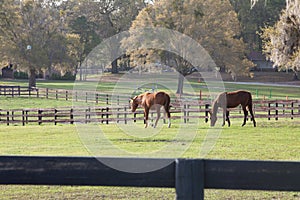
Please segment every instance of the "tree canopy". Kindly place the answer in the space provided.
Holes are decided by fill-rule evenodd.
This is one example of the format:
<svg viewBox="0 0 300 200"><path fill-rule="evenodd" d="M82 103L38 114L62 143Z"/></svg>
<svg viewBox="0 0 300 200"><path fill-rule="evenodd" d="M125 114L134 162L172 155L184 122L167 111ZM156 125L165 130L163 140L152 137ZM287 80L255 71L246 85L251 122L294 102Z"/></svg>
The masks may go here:
<svg viewBox="0 0 300 200"><path fill-rule="evenodd" d="M267 27L263 29L262 37L264 41L264 52L270 60L274 62L274 66L288 70L290 69L295 72L295 79L298 79L297 73L300 69L300 15L299 17L300 9L300 4L297 2L299 1L289 2L287 7L282 13L278 22L273 26Z"/></svg>
<svg viewBox="0 0 300 200"><path fill-rule="evenodd" d="M266 22L262 19L270 18L273 22L282 6L282 0L267 1L270 8L264 9L258 5L264 5L264 1L257 2L250 11L250 5L258 0L247 1L239 0L162 0L151 1L139 0L107 0L103 1L85 0L1 0L0 5L0 55L4 61L29 72L29 86L35 86L35 78L37 73L46 72L50 75L56 70L78 72L78 68L90 52L105 39L127 30L142 27L162 27L177 31L194 39L207 50L221 71L231 73L235 76L246 75L253 64L246 59L247 48L254 49L260 48L261 44L254 33ZM139 62L152 62L159 60L173 66L183 77L194 71L192 64L185 61L184 56L164 51L156 51L152 50L147 52L134 52L130 54L132 59L136 58ZM112 72L118 73L117 59L112 62ZM290 5L293 1L287 1Z"/></svg>
<svg viewBox="0 0 300 200"><path fill-rule="evenodd" d="M162 27L177 31L192 38L202 45L209 53L217 65L221 70L229 72L235 75L238 74L246 74L252 65L252 63L246 59L246 49L245 45L240 37L240 27L237 15L230 4L229 0L222 1L220 0L208 0L204 1L188 0L183 1L179 0L161 0L155 2L142 10L132 24L132 29L147 27ZM193 66L184 59L184 56L171 54L167 52L154 52L160 55L161 61L166 60L165 57L168 57L167 60L172 59L174 67L183 77L193 72ZM132 59L140 60L140 55L148 55L149 57L153 57L153 49L149 52L131 52ZM182 93L182 76L179 80L177 93Z"/></svg>

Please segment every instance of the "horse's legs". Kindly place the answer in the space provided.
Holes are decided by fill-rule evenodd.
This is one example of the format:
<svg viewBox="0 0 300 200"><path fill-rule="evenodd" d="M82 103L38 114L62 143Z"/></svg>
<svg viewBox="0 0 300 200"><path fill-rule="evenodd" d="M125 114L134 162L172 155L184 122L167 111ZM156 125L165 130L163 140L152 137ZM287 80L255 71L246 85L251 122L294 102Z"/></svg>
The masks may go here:
<svg viewBox="0 0 300 200"><path fill-rule="evenodd" d="M157 109L156 107L157 117L155 123L153 127L155 128L156 127L160 117L160 107L158 107Z"/></svg>
<svg viewBox="0 0 300 200"><path fill-rule="evenodd" d="M255 121L253 112L252 105L249 105L248 107L251 117L251 119L253 122L254 127L256 127L256 121Z"/></svg>
<svg viewBox="0 0 300 200"><path fill-rule="evenodd" d="M222 126L226 125L225 124L226 116L226 108L223 108L223 121Z"/></svg>
<svg viewBox="0 0 300 200"><path fill-rule="evenodd" d="M149 127L148 126L148 121L149 109L144 109L144 113L145 123L145 128Z"/></svg>
<svg viewBox="0 0 300 200"><path fill-rule="evenodd" d="M168 128L172 127L171 126L170 112L170 110L169 112L170 107L171 106L167 105L165 106L164 107L166 114L167 112L168 122Z"/></svg>
<svg viewBox="0 0 300 200"><path fill-rule="evenodd" d="M230 127L231 123L230 122L229 115L229 111L227 109L226 114L226 120L228 123L228 127Z"/></svg>
<svg viewBox="0 0 300 200"><path fill-rule="evenodd" d="M244 114L244 120L242 125L243 127L246 123L247 118L248 114L248 112L246 108L246 106L244 106L242 107Z"/></svg>

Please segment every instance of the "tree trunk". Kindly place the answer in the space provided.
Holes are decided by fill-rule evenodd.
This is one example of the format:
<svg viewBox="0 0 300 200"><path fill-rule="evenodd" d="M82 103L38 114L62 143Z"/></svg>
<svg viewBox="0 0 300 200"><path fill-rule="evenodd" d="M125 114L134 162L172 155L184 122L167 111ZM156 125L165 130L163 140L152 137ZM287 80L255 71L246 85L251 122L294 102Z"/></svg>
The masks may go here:
<svg viewBox="0 0 300 200"><path fill-rule="evenodd" d="M117 59L115 59L112 63L112 72L113 74L117 74L118 72Z"/></svg>
<svg viewBox="0 0 300 200"><path fill-rule="evenodd" d="M36 87L36 70L32 68L29 70L29 86L28 84L29 88L29 89L33 87Z"/></svg>
<svg viewBox="0 0 300 200"><path fill-rule="evenodd" d="M176 93L181 95L182 93L183 95L183 87L184 81L184 77L180 72L178 76L178 81L177 92Z"/></svg>

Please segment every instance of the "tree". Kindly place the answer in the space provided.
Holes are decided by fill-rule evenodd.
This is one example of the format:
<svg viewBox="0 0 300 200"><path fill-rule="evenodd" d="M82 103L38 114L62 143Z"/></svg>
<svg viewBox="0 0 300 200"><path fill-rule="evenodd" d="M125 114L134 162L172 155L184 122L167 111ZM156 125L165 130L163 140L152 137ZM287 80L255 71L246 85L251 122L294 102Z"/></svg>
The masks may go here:
<svg viewBox="0 0 300 200"><path fill-rule="evenodd" d="M1 20L0 28L1 42L1 50L5 56L11 60L11 61L27 68L29 72L29 88L36 86L36 74L43 68L50 68L54 63L59 63L66 59L67 53L63 43L65 37L62 31L63 26L63 22L57 9L55 0L43 1L45 0L30 0L16 1L12 4L9 0L5 0L1 2L1 12L0 16Z"/></svg>
<svg viewBox="0 0 300 200"><path fill-rule="evenodd" d="M262 36L264 44L264 52L270 60L274 62L274 66L281 68L285 68L287 70L291 69L294 73L294 79L299 79L297 74L300 69L300 15L299 17L300 9L300 5L297 0L293 2L289 2L288 6L282 13L278 22L273 26L268 27L264 28Z"/></svg>
<svg viewBox="0 0 300 200"><path fill-rule="evenodd" d="M159 1L154 1L154 5L149 5L140 12L136 19L132 24L132 29L147 27L162 27L174 30L189 36L198 42L208 51L219 67L225 71L238 74L245 74L252 63L245 60L245 46L242 40L239 39L240 33L240 29L236 14L233 9L229 1L213 0L161 0ZM183 93L183 83L184 77L194 72L193 68L195 67L185 60L185 55L176 55L163 52L155 51L151 49L152 52L154 52L162 57L168 55L172 59L176 69L179 73L177 93ZM130 52L131 55L140 54L145 54L145 52ZM124 43L130 46L131 39ZM131 56L133 59L140 56ZM148 53L148 57L152 57L150 53Z"/></svg>
<svg viewBox="0 0 300 200"><path fill-rule="evenodd" d="M267 25L270 26L274 25L276 21L278 21L280 13L285 6L285 0L273 0L268 2L262 1L257 2L254 7L250 9L251 5L251 1L239 0L230 0L231 3L238 16L239 21L241 25L241 36L249 49L253 51L262 51L262 43L261 39L257 33L261 31L261 28Z"/></svg>
<svg viewBox="0 0 300 200"><path fill-rule="evenodd" d="M132 20L133 20L141 9L147 4L142 0L109 0L105 1L83 0L69 0L64 2L61 6L67 16L70 26L70 30L71 32L79 34L81 42L83 45L83 51L80 57L79 64L80 66L83 60L84 60L94 47L96 47L99 43L105 39L124 31L128 30L131 25ZM118 73L117 60L113 60L111 66L112 64L112 73Z"/></svg>

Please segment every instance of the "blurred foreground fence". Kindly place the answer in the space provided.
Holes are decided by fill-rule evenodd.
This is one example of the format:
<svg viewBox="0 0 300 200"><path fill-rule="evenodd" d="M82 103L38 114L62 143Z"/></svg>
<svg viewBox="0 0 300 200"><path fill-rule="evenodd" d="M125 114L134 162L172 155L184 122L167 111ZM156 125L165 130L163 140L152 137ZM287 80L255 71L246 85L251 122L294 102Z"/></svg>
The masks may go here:
<svg viewBox="0 0 300 200"><path fill-rule="evenodd" d="M25 109L0 109L0 124L20 124L25 125L31 123L35 123L39 124L50 123L54 124L61 123L67 123L71 124L78 123L103 123L107 124L114 123L123 123L134 122L144 119L143 114L143 110L141 109L134 113L131 112L128 104L124 106L116 105L117 106L96 107L77 107L55 108ZM256 118L274 119L277 120L280 118L288 118L292 119L300 117L300 100L261 100L259 101L254 101L254 110ZM192 101L188 102L173 102L171 109L171 113L172 119L180 119L183 123L187 123L193 120L197 120L201 119L206 122L209 120L209 114L210 104L206 101ZM243 118L243 114L241 108L240 107L233 109L231 109L230 118ZM156 115L156 113L151 112L152 117Z"/></svg>
<svg viewBox="0 0 300 200"><path fill-rule="evenodd" d="M41 157L19 156L0 156L0 184L8 184L13 185L17 184L28 185L69 185L92 186L117 186L176 188L176 198L182 200L191 199L204 199L204 189L257 190L288 191L300 191L300 162L259 161L217 160L193 159L157 159L135 158L105 158L83 157ZM125 170L121 171L112 168L102 163L108 163ZM162 166L154 171L147 171L148 167ZM133 173L125 172L126 169L132 172L136 171L141 173Z"/></svg>

